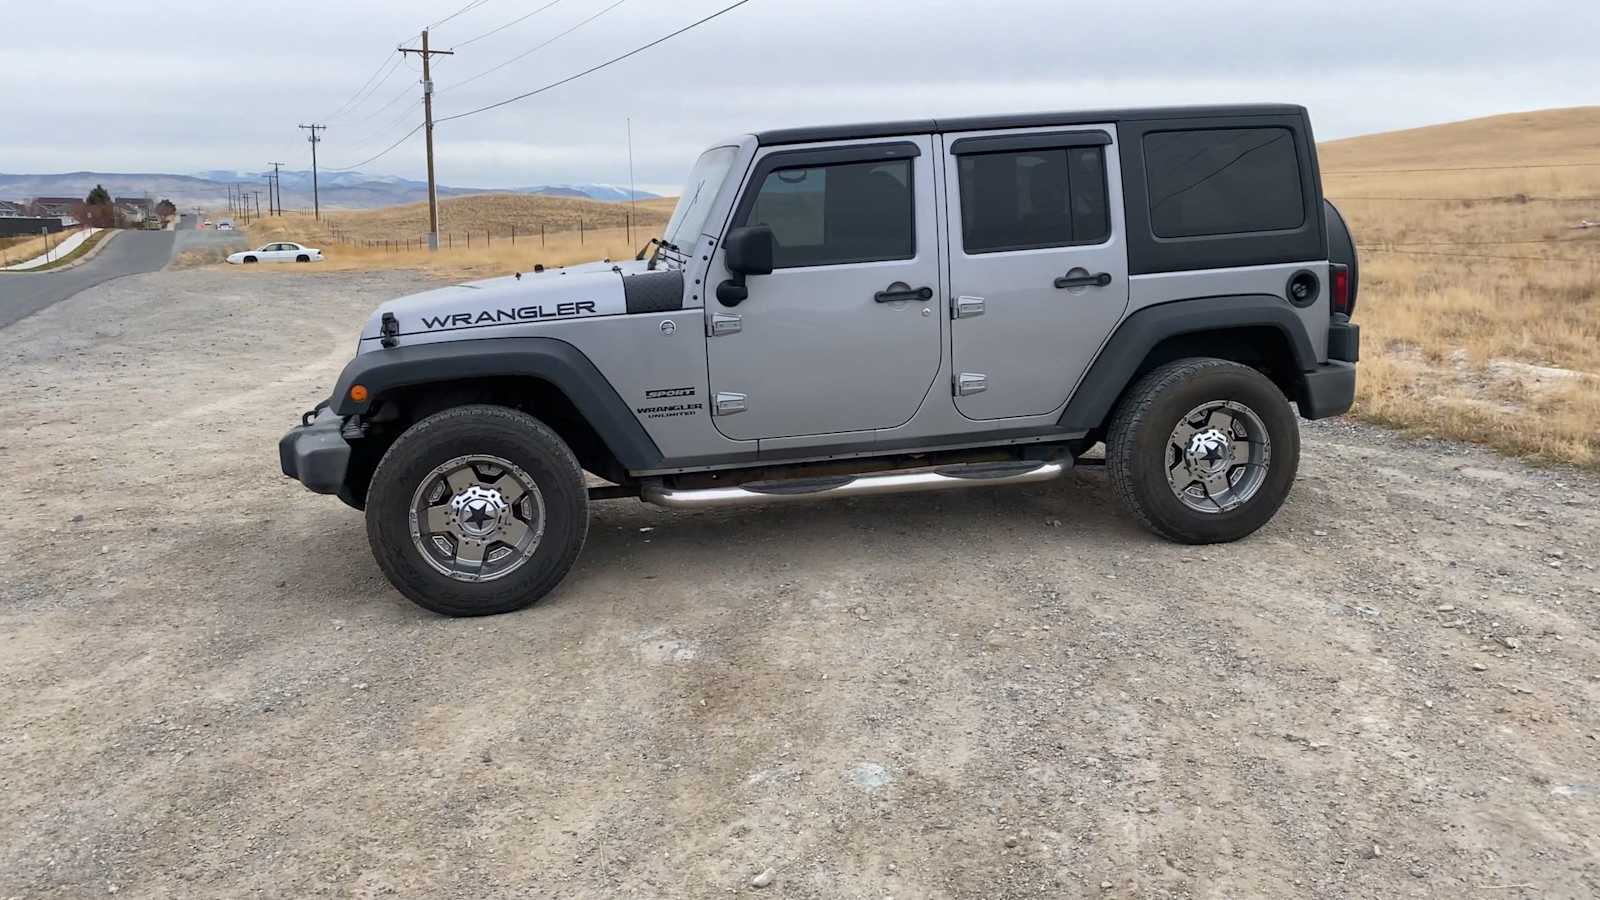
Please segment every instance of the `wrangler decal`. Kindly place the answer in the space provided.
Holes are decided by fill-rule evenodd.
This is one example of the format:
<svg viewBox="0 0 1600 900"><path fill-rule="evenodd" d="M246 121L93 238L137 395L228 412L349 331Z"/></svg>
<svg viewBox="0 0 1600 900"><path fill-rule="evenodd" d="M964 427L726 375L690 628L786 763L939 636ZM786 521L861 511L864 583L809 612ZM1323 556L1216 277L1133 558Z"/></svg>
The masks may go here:
<svg viewBox="0 0 1600 900"><path fill-rule="evenodd" d="M440 316L422 316L421 320L425 328L432 330L555 318L563 318L596 314L598 305L592 301L562 302L551 307L543 305L530 305L513 308L483 310L477 313L457 313Z"/></svg>

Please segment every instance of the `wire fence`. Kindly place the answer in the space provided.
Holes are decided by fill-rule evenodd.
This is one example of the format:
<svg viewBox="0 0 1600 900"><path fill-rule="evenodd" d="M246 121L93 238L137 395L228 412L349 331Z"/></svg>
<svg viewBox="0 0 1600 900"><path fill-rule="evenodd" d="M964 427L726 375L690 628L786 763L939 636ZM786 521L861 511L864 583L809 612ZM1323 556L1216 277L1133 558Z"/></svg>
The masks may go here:
<svg viewBox="0 0 1600 900"><path fill-rule="evenodd" d="M438 249L443 250L489 249L498 246L547 247L552 241L569 243L575 235L579 246L615 239L617 232L622 232L625 241L630 247L658 233L666 221L636 222L630 213L620 222L593 222L580 218L575 226L556 227L545 223L507 226L498 231L490 228L443 230L438 234ZM365 237L351 232L337 224L324 221L324 227L338 244L395 253L429 249L429 242L427 233L408 237L382 238Z"/></svg>

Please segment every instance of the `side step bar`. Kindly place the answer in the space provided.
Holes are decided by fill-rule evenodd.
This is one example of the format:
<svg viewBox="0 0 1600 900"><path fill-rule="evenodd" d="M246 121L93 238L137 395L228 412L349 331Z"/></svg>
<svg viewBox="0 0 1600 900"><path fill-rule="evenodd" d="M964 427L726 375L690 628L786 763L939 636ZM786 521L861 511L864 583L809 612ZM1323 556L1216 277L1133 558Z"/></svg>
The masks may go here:
<svg viewBox="0 0 1600 900"><path fill-rule="evenodd" d="M754 482L738 486L697 489L678 489L655 483L643 486L640 497L646 502L674 509L696 509L831 498L894 494L945 489L1038 483L1058 478L1073 466L1070 456L1043 461L992 462L947 466L925 471L906 473L892 472L872 475Z"/></svg>

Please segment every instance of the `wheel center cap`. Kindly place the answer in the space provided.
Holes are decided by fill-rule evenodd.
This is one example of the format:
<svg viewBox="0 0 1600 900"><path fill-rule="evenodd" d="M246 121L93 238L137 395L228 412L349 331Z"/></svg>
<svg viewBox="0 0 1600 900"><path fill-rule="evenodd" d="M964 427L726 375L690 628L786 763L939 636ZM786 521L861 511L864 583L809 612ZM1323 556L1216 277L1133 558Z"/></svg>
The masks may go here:
<svg viewBox="0 0 1600 900"><path fill-rule="evenodd" d="M1232 464L1232 437L1217 428L1208 428L1195 434L1190 440L1185 450L1185 458L1190 469L1197 472L1213 473Z"/></svg>
<svg viewBox="0 0 1600 900"><path fill-rule="evenodd" d="M470 538L481 539L496 533L503 527L509 508L499 491L479 485L474 485L455 495L450 504L456 526L462 535Z"/></svg>

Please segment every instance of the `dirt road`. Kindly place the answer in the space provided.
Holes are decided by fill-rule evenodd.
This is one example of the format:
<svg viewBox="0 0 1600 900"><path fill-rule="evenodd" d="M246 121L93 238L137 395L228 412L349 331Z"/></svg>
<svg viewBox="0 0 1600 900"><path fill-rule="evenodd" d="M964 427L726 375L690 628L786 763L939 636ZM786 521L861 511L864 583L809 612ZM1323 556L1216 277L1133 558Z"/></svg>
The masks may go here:
<svg viewBox="0 0 1600 900"><path fill-rule="evenodd" d="M0 330L0 561L0 898L135 897L1301 897L1580 898L1600 891L1600 479L1338 423L1306 427L1303 475L1286 508L1266 530L1239 545L1188 549L1146 536L1116 509L1103 475L1087 471L1045 488L880 498L754 511L671 513L628 500L599 504L588 547L569 581L542 605L511 617L457 622L424 614L387 587L367 553L360 515L280 477L274 441L329 386L375 302L416 287L408 276L198 270L120 278Z"/></svg>

